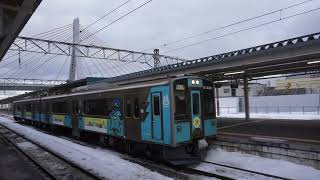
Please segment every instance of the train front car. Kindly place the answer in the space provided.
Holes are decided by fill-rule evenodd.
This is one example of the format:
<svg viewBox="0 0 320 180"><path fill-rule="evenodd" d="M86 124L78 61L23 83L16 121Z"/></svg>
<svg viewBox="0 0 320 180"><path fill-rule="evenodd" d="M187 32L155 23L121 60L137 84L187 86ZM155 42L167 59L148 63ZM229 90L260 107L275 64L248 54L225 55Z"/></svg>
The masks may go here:
<svg viewBox="0 0 320 180"><path fill-rule="evenodd" d="M183 164L194 163L202 158L206 153L206 149L208 145L206 139L215 137L217 132L216 119L214 119L214 106L213 83L205 79L197 77L184 77L171 80L171 90L172 94L171 105L171 109L173 109L173 113L171 115L173 127L172 130L173 137L172 142L175 149L167 152L166 155L172 164Z"/></svg>

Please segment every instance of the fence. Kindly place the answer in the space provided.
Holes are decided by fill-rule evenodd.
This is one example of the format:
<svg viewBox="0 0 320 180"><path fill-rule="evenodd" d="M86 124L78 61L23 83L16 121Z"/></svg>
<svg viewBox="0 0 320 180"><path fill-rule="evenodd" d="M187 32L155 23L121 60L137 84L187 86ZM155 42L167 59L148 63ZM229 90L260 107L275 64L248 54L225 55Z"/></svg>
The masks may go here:
<svg viewBox="0 0 320 180"><path fill-rule="evenodd" d="M320 106L261 106L259 107L249 107L250 113L267 113L265 114L272 113L277 113L279 114L283 113L290 114L316 114L320 115ZM239 107L219 107L219 113L222 114L235 114L240 113L243 111L239 111Z"/></svg>

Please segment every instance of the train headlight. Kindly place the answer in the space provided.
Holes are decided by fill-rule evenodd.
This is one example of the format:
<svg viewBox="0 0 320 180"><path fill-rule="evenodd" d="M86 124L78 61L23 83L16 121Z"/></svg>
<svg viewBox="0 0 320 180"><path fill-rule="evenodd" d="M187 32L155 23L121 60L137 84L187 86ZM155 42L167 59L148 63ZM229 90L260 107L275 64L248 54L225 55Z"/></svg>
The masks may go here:
<svg viewBox="0 0 320 180"><path fill-rule="evenodd" d="M195 80L192 80L192 85L193 85L197 82Z"/></svg>
<svg viewBox="0 0 320 180"><path fill-rule="evenodd" d="M196 79L196 84L199 85L200 84L198 79L197 81Z"/></svg>

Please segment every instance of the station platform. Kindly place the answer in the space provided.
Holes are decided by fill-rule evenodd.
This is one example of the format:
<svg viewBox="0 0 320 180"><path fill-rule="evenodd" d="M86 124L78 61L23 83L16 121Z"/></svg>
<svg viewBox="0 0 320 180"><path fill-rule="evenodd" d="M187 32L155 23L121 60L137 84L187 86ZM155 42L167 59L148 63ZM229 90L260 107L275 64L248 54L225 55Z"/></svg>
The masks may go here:
<svg viewBox="0 0 320 180"><path fill-rule="evenodd" d="M35 167L30 163L29 163L27 158L26 158L16 150L1 136L0 137L0 160L1 158L0 165L0 180L7 180L11 179L18 180L25 180L29 179L36 180L42 180L46 179L42 174L41 176L40 170Z"/></svg>
<svg viewBox="0 0 320 180"><path fill-rule="evenodd" d="M313 143L320 144L320 120L282 120L260 119L253 119L249 120L230 118L217 118L218 128L218 136L224 136L228 135L229 136L234 135L232 136L255 137L253 136L268 137L278 139L284 139L292 141L296 141L308 143Z"/></svg>

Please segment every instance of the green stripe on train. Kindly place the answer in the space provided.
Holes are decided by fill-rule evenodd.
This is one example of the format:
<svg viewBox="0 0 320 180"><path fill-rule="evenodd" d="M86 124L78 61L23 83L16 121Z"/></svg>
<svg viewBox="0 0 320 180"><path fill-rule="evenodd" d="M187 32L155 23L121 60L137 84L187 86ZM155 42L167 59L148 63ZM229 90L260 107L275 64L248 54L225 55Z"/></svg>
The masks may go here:
<svg viewBox="0 0 320 180"><path fill-rule="evenodd" d="M52 118L53 121L64 122L64 119L65 115L58 115L54 114L53 113Z"/></svg>

